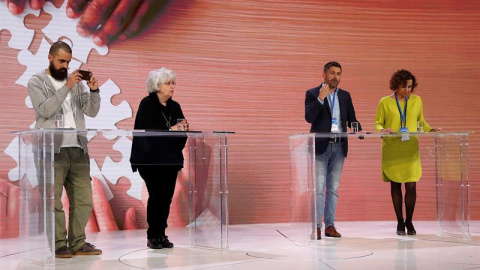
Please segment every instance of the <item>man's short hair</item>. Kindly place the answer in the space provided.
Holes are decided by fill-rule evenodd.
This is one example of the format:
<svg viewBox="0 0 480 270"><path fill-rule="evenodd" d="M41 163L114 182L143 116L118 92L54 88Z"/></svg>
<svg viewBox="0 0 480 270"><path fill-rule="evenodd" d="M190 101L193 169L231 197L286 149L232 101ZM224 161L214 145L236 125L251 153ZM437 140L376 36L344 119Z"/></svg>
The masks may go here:
<svg viewBox="0 0 480 270"><path fill-rule="evenodd" d="M56 56L60 50L61 49L70 54L72 54L72 50L70 46L66 43L62 41L58 41L54 43L53 43L49 51L49 54L53 56Z"/></svg>
<svg viewBox="0 0 480 270"><path fill-rule="evenodd" d="M333 67L337 67L340 68L341 71L342 69L341 65L337 62L333 61L326 63L324 67L324 73L328 73L326 72L330 69L329 68L333 66Z"/></svg>

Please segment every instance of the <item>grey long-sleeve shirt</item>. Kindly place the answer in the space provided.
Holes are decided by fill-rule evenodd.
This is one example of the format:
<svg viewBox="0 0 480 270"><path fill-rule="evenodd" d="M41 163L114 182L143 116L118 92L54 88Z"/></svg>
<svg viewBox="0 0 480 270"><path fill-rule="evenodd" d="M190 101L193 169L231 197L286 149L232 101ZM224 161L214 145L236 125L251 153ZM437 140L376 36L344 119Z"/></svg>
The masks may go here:
<svg viewBox="0 0 480 270"><path fill-rule="evenodd" d="M81 83L76 83L71 90L65 84L61 89L56 90L45 71L42 71L33 76L29 81L27 87L28 93L35 111L36 121L35 128L55 128L55 122L53 118L56 114L63 114L62 104L70 91L72 96L71 102L75 123L77 130L86 130L84 114L90 117L94 117L99 113L101 100L99 92L86 91ZM88 152L87 143L87 138L84 136L79 136L79 141L82 148L85 152ZM55 136L55 152L59 152L61 144L61 136Z"/></svg>

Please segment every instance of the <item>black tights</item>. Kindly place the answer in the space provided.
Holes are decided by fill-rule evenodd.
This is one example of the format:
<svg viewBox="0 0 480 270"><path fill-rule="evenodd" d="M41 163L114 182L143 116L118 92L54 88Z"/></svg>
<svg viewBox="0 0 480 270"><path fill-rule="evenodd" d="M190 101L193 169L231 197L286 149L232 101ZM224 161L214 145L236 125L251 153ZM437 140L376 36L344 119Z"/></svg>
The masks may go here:
<svg viewBox="0 0 480 270"><path fill-rule="evenodd" d="M412 220L415 207L416 199L416 182L411 182L405 183L405 201L406 217L405 221L403 217L402 206L402 192L401 183L398 183L391 181L391 195L394 208L397 219L399 226L404 226L406 225L409 230L413 230Z"/></svg>

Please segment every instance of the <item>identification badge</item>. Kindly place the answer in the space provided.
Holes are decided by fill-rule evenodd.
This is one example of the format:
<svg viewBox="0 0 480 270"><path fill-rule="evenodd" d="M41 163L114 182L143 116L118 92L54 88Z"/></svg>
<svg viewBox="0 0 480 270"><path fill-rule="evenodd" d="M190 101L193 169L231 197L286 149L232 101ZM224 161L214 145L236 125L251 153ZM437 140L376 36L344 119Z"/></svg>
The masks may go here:
<svg viewBox="0 0 480 270"><path fill-rule="evenodd" d="M408 134L408 128L406 127L402 128L400 128L400 132L402 133L401 137L401 141L409 141L410 139L410 134Z"/></svg>
<svg viewBox="0 0 480 270"><path fill-rule="evenodd" d="M339 128L337 119L333 118L335 119L332 119L332 123L331 132L339 132Z"/></svg>
<svg viewBox="0 0 480 270"><path fill-rule="evenodd" d="M410 134L408 134L408 128L404 127L405 128L400 128L400 133L402 133L402 142L405 142L410 141Z"/></svg>
<svg viewBox="0 0 480 270"><path fill-rule="evenodd" d="M409 141L410 139L410 134L406 133L403 133L401 136L401 141Z"/></svg>

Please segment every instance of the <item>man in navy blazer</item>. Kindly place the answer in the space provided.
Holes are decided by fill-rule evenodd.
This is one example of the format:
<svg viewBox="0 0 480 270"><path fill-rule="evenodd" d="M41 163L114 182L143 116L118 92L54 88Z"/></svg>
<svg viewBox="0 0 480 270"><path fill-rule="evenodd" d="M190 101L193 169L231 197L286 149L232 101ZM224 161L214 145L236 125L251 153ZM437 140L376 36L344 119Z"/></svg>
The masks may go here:
<svg viewBox="0 0 480 270"><path fill-rule="evenodd" d="M336 229L334 225L336 208L338 197L337 192L339 185L345 157L347 156L348 148L348 143L347 138L335 133L347 132L347 126L351 128L351 124L357 121L353 104L350 93L342 89L338 88L342 73L342 66L337 62L328 62L324 67L323 77L325 81L319 86L311 89L306 92L305 105L305 118L307 122L311 124L310 132L319 133L331 133L331 136L322 138L318 137L315 140L316 191L317 221L317 240L321 239L322 218L324 219L325 227L325 236L332 237L341 237L341 235ZM361 130L361 126L358 122L358 129Z"/></svg>

